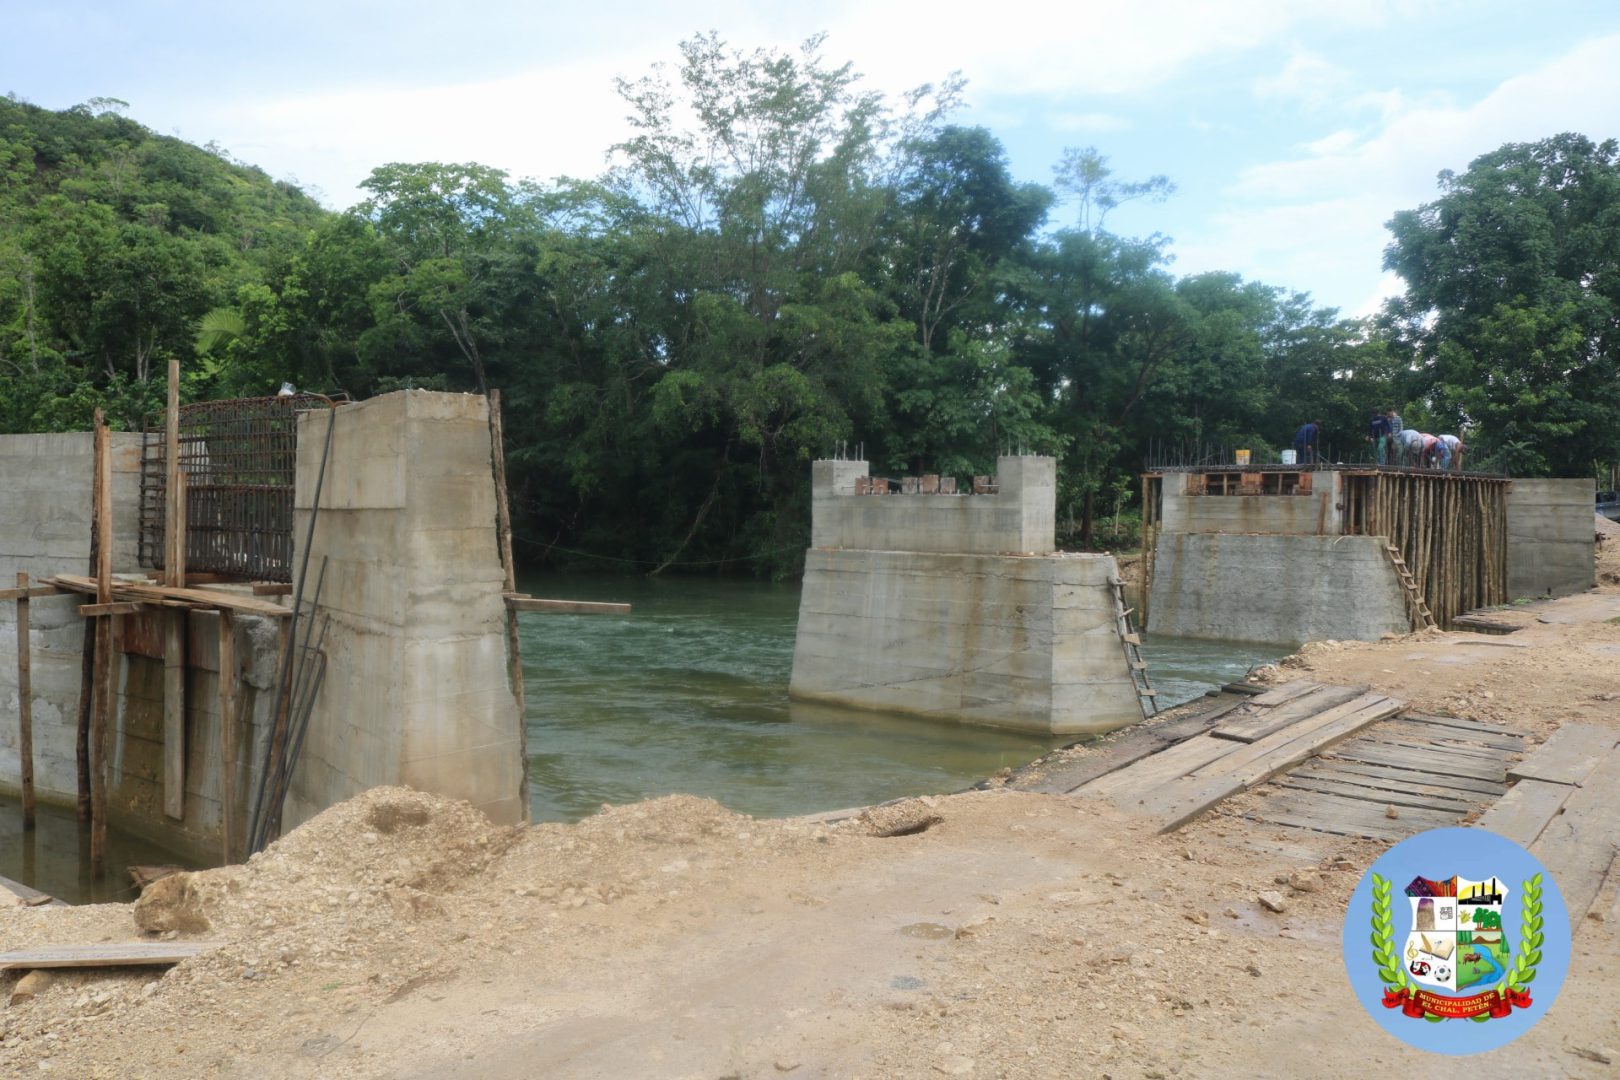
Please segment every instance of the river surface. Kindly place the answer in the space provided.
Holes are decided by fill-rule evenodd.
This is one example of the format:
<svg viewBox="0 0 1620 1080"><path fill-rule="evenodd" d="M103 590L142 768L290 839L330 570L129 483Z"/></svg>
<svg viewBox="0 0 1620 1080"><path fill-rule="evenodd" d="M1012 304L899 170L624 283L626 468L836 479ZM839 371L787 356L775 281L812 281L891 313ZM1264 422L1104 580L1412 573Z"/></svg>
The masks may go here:
<svg viewBox="0 0 1620 1080"><path fill-rule="evenodd" d="M610 804L681 792L706 796L752 816L773 817L864 805L908 795L961 790L1005 767L1017 768L1074 737L1045 737L790 701L787 695L799 599L798 585L685 578L527 576L521 587L536 596L632 602L629 617L521 614L532 808L535 821L574 821ZM88 836L69 812L41 805L37 831L24 834L17 800L0 796L0 874L75 903L133 898L125 866L182 861L160 848L109 829L108 877L97 883L88 875ZM1192 698L1288 651L1263 645L1148 636L1143 646L1153 684L1166 707Z"/></svg>
<svg viewBox="0 0 1620 1080"><path fill-rule="evenodd" d="M1075 737L1045 737L790 701L788 695L799 595L798 585L683 578L529 576L520 585L534 596L633 603L629 617L521 614L530 761L531 804L536 821L572 821L609 805L680 791L710 797L749 815L773 817L863 805L907 795L958 791L1006 767L1018 767ZM1150 677L1165 707L1187 700L1289 651L1269 646L1149 636L1143 646Z"/></svg>

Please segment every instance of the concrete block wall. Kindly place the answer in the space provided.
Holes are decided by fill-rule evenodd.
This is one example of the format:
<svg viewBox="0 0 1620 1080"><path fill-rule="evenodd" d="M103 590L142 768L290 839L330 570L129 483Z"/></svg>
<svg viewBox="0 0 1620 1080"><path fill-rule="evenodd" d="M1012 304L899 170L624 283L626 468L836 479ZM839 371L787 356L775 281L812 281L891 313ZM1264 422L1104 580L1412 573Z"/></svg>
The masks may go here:
<svg viewBox="0 0 1620 1080"><path fill-rule="evenodd" d="M109 814L112 824L200 862L218 858L220 847L222 773L219 758L217 614L190 613L185 817L175 822L162 812L162 661L130 653L115 653L114 687L117 700L109 736ZM0 436L0 587L10 587L20 569L36 580L60 573L88 574L94 436L86 433ZM35 783L39 801L70 807L77 799L77 723L84 624L76 609L87 598L78 595L35 598L29 602ZM236 786L245 809L259 756L253 749L266 734L276 649L275 630L268 619L237 617L237 650L244 674ZM141 436L137 433L112 432L113 572L136 575ZM16 606L0 603L0 790L16 794L21 781L17 741ZM126 618L126 644L140 635L139 616Z"/></svg>
<svg viewBox="0 0 1620 1080"><path fill-rule="evenodd" d="M1178 533L1165 531L1158 537L1149 605L1150 630L1167 635L1295 645L1314 640L1375 640L1387 633L1406 633L1411 629L1400 584L1383 548L1383 537Z"/></svg>
<svg viewBox="0 0 1620 1080"><path fill-rule="evenodd" d="M994 495L854 495L856 477L869 475L867 462L824 460L812 464L812 547L972 554L1045 553L1055 550L1056 461L1052 457L1010 456L997 460L998 492Z"/></svg>
<svg viewBox="0 0 1620 1080"><path fill-rule="evenodd" d="M92 433L0 435L0 588L12 588L20 570L36 581L59 573L88 574L94 459ZM84 597L58 596L30 600L30 635L35 788L40 801L72 806L77 798L77 721L84 625L76 610ZM137 433L111 433L114 571L136 571L141 436ZM21 781L16 719L18 715L16 605L0 602L0 790L17 793Z"/></svg>
<svg viewBox="0 0 1620 1080"><path fill-rule="evenodd" d="M797 698L1043 733L1062 734L1104 732L1141 720L1142 712L1117 630L1112 587L1118 571L1111 556L1075 555L1028 558L922 552L816 549L808 552L790 689Z"/></svg>
<svg viewBox="0 0 1620 1080"><path fill-rule="evenodd" d="M331 620L325 641L326 673L284 812L285 830L334 803L377 785L401 783L473 802L499 823L524 821L520 717L506 673L504 576L499 562L487 404L481 396L405 391L300 417L294 539L300 561L329 421L336 424L311 552L307 604L324 558L327 567L318 616Z"/></svg>
<svg viewBox="0 0 1620 1080"><path fill-rule="evenodd" d="M1509 599L1569 595L1595 586L1595 537L1594 514L1596 486L1593 479L1537 479L1515 479L1507 498L1507 576Z"/></svg>
<svg viewBox="0 0 1620 1080"><path fill-rule="evenodd" d="M1163 483L1161 526L1164 532L1189 533L1231 533L1311 535L1339 535L1342 531L1342 516L1337 509L1341 479L1337 472L1323 470L1312 474L1312 492L1300 495L1187 495L1184 490L1191 473L1173 473L1166 476Z"/></svg>

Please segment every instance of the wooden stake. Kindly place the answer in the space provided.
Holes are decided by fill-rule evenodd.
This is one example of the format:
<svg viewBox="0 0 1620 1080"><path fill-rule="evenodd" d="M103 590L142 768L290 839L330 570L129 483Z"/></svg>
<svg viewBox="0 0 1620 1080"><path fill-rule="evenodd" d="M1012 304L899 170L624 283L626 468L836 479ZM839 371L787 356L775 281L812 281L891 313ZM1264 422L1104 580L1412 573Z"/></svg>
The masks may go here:
<svg viewBox="0 0 1620 1080"><path fill-rule="evenodd" d="M180 516L183 510L180 482L181 470L179 440L179 358L170 358L168 370L168 392L165 422L165 509L164 528L165 584L172 586L184 586L183 552L181 548L184 524Z"/></svg>
<svg viewBox="0 0 1620 1080"><path fill-rule="evenodd" d="M178 820L184 817L185 742L185 698L187 667L187 612L176 610L164 613L164 715L163 738L163 794L165 815Z"/></svg>
<svg viewBox="0 0 1620 1080"><path fill-rule="evenodd" d="M234 637L234 619L230 610L220 609L218 626L219 680L218 704L220 720L221 814L222 861L225 865L233 862L236 810L237 733L236 706L239 676Z"/></svg>
<svg viewBox="0 0 1620 1080"><path fill-rule="evenodd" d="M35 828L35 802L31 705L32 694L31 684L30 602L26 592L17 601L16 626L19 706L19 751L23 826L26 831ZM17 588L24 590L28 589L28 573L19 571L16 576Z"/></svg>
<svg viewBox="0 0 1620 1080"><path fill-rule="evenodd" d="M163 794L165 815L177 820L184 819L186 683L187 668L186 647L187 615L181 610L164 615L164 661ZM179 360L172 357L169 363L165 437L166 456L165 585L184 588L187 539L186 520L186 479L180 459L179 426Z"/></svg>
<svg viewBox="0 0 1620 1080"><path fill-rule="evenodd" d="M107 737L112 707L113 621L122 616L105 616L96 618L96 638L93 670L95 679L93 728L91 742L91 769L93 776L91 807L91 867L93 876L104 877L106 870L107 791L109 780ZM94 442L96 478L93 486L95 493L97 601L101 603L111 603L111 469L110 438L101 409L96 409Z"/></svg>
<svg viewBox="0 0 1620 1080"><path fill-rule="evenodd" d="M511 522L505 464L501 393L499 389L489 391L489 419L491 438L492 466L496 490L497 518L499 533L499 549L505 577L505 593L516 593L516 585ZM520 787L520 804L527 821L529 802L526 702L517 610L508 602L506 614L509 680L517 707L521 772Z"/></svg>

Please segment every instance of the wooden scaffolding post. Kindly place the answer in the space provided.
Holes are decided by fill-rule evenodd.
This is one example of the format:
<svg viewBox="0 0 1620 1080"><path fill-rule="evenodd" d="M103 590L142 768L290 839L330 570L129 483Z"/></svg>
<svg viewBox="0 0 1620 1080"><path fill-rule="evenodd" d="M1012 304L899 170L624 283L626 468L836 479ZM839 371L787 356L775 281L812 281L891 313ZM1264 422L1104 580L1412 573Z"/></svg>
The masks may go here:
<svg viewBox="0 0 1620 1080"><path fill-rule="evenodd" d="M220 720L221 818L222 862L229 865L233 860L235 848L236 812L237 730L237 700L240 675L235 651L234 620L230 609L220 608L218 622L218 705Z"/></svg>
<svg viewBox="0 0 1620 1080"><path fill-rule="evenodd" d="M113 694L112 656L113 621L121 616L96 616L94 715L91 742L92 789L91 806L91 867L93 876L104 876L106 869L107 791L109 780L107 741ZM94 449L95 463L96 579L98 604L111 604L111 462L109 434L102 410L95 411Z"/></svg>
<svg viewBox="0 0 1620 1080"><path fill-rule="evenodd" d="M488 397L493 474L495 482L500 555L503 567L506 593L516 593L516 586L512 530L506 478L501 391L493 388ZM527 820L529 799L526 705L517 609L508 602L506 614L509 678L518 713L519 746L521 763L520 802Z"/></svg>
<svg viewBox="0 0 1620 1080"><path fill-rule="evenodd" d="M163 614L164 648L163 802L165 815L175 819L184 818L186 655L187 612L174 609ZM171 357L168 369L168 393L165 424L165 584L171 587L185 587L186 525L185 477L181 467L179 432L179 360Z"/></svg>
<svg viewBox="0 0 1620 1080"><path fill-rule="evenodd" d="M30 610L28 592L29 575L25 572L17 572L16 584L21 593L17 601L16 625L19 709L18 714L19 733L18 738L23 825L25 831L35 828L35 802L33 752L32 746Z"/></svg>

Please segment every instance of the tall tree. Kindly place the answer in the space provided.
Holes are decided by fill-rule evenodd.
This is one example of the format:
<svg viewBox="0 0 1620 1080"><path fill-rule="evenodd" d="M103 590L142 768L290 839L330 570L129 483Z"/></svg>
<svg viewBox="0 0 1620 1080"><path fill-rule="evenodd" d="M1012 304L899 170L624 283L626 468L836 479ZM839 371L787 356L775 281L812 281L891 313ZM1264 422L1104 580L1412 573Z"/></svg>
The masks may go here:
<svg viewBox="0 0 1620 1080"><path fill-rule="evenodd" d="M1508 144L1475 160L1463 174L1440 173L1441 198L1414 210L1399 212L1389 223L1393 238L1385 253L1385 267L1402 275L1408 291L1388 306L1388 318L1417 363L1416 389L1436 417L1452 424L1473 424L1474 462L1489 462L1508 472L1588 476L1596 463L1620 461L1620 146L1613 139L1598 144L1578 134L1563 134L1534 143Z"/></svg>

